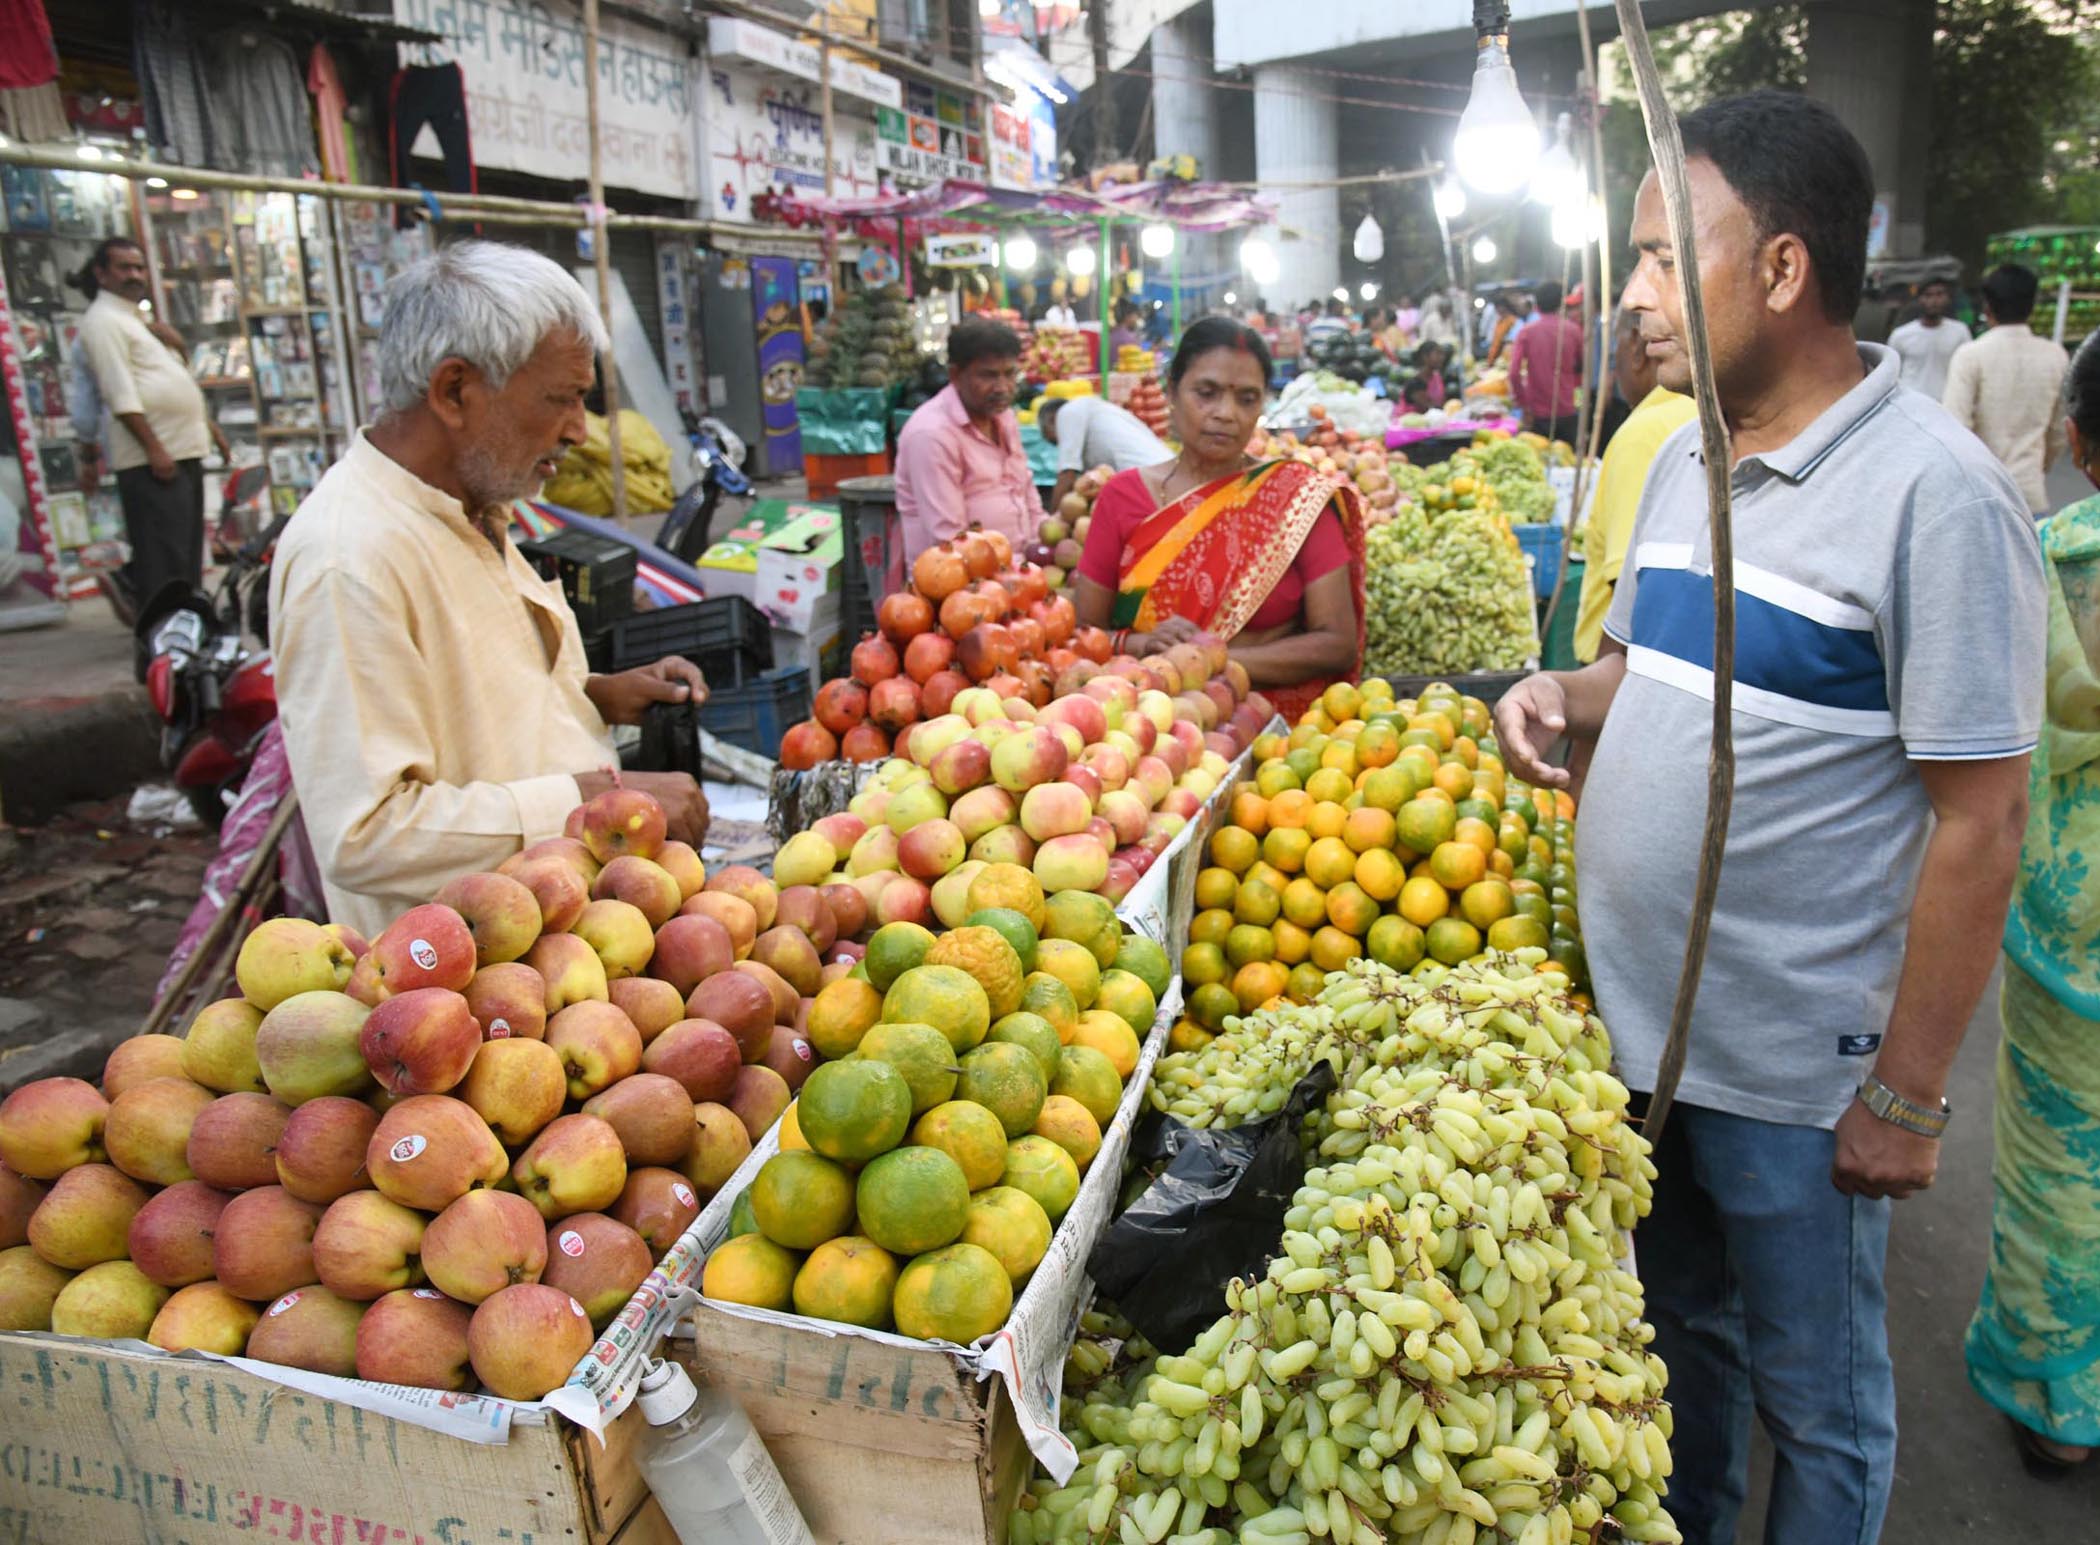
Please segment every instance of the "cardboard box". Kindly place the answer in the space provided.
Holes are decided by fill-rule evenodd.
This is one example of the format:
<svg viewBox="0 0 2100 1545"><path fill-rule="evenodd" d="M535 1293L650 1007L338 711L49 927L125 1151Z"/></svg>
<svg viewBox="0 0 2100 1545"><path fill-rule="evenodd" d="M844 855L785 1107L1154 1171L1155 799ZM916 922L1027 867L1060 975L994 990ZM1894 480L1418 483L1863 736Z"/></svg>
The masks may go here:
<svg viewBox="0 0 2100 1545"><path fill-rule="evenodd" d="M762 499L753 502L729 531L709 547L697 561L709 596L737 595L756 604L758 597L758 556L761 544L772 535L804 518L815 506L783 499Z"/></svg>
<svg viewBox="0 0 2100 1545"><path fill-rule="evenodd" d="M11 1332L0 1336L0 1385L9 1391L4 1458L0 1458L0 1539L30 1542L180 1540L185 1545L231 1545L263 1538L474 1545L678 1545L633 1461L643 1419L633 1410L609 1425L605 1446L550 1413L542 1423L513 1422L507 1444L473 1443L273 1382L225 1362L161 1354L138 1345Z"/></svg>
<svg viewBox="0 0 2100 1545"><path fill-rule="evenodd" d="M764 538L758 547L755 601L779 627L807 633L813 623L819 601L839 591L844 547L840 513L833 508L809 508L803 516Z"/></svg>
<svg viewBox="0 0 2100 1545"><path fill-rule="evenodd" d="M815 601L808 623L800 629L776 628L773 633L774 658L777 666L802 666L808 669L812 683L821 683L844 673L847 642L842 627L842 598L837 591L828 591Z"/></svg>

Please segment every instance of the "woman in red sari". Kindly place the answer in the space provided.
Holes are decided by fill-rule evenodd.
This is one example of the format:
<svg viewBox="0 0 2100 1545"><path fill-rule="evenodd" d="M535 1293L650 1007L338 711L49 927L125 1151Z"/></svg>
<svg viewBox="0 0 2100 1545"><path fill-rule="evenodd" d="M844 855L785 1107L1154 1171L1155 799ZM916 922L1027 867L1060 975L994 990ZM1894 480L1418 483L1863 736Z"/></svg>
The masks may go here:
<svg viewBox="0 0 2100 1545"><path fill-rule="evenodd" d="M1259 334L1225 317L1207 317L1185 331L1168 370L1170 406L1181 451L1173 461L1118 472L1101 489L1074 584L1074 601L1079 623L1116 629L1119 649L1143 657L1208 633L1225 640L1253 683L1293 720L1333 681L1355 678L1364 641L1364 553L1362 509L1354 486L1292 461L1254 463L1247 454L1265 399L1271 359Z"/></svg>

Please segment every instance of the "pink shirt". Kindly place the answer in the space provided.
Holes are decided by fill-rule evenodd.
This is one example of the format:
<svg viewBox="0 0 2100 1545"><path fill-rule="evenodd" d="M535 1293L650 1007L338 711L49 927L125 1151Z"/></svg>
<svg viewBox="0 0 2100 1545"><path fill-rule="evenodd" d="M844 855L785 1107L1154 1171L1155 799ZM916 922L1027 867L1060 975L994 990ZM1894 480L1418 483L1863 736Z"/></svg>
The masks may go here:
<svg viewBox="0 0 2100 1545"><path fill-rule="evenodd" d="M914 412L899 435L894 482L907 566L926 548L956 537L972 524L1004 533L1018 550L1032 541L1043 512L1013 413L1003 413L995 423L996 441L973 425L951 384Z"/></svg>
<svg viewBox="0 0 2100 1545"><path fill-rule="evenodd" d="M1512 345L1509 379L1512 403L1537 419L1561 418L1573 414L1584 361L1584 338L1581 326L1561 313L1539 318L1519 333Z"/></svg>

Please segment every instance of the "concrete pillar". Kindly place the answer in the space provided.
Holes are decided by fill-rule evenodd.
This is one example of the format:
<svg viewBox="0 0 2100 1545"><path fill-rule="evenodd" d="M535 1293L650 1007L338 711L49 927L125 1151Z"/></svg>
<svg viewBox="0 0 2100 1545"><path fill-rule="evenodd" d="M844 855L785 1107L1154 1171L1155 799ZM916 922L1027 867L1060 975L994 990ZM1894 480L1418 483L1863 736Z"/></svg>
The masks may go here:
<svg viewBox="0 0 2100 1545"><path fill-rule="evenodd" d="M1807 0L1808 34L1806 74L1808 94L1830 106L1862 142L1874 171L1877 198L1886 202L1890 214L1887 251L1889 256L1912 256L1921 253L1929 124L1930 52L1935 0Z"/></svg>
<svg viewBox="0 0 2100 1545"><path fill-rule="evenodd" d="M1337 178L1339 162L1337 104L1331 100L1331 78L1284 65L1262 65L1254 71L1256 178L1261 183L1299 183ZM1280 193L1280 225L1298 233L1298 239L1285 239L1272 228L1258 233L1273 242L1279 258L1280 276L1276 283L1260 287L1265 299L1277 310L1295 307L1311 297L1326 297L1340 281L1340 202L1337 188L1295 189Z"/></svg>

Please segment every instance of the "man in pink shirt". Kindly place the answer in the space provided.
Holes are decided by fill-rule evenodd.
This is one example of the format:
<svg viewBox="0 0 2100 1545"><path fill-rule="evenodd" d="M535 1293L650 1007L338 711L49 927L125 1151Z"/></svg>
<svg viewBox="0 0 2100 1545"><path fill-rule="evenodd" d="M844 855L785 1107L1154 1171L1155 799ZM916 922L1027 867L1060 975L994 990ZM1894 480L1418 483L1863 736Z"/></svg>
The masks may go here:
<svg viewBox="0 0 2100 1545"><path fill-rule="evenodd" d="M995 322L970 316L950 331L947 347L949 385L914 412L898 438L895 485L906 566L926 548L954 538L972 525L1005 534L1018 550L1032 541L1043 511L1012 409L1019 376L1020 343L1014 332Z"/></svg>
<svg viewBox="0 0 2100 1545"><path fill-rule="evenodd" d="M1563 315L1561 286L1549 281L1535 291L1536 316L1511 344L1510 388L1512 404L1521 412L1526 428L1553 440L1575 441L1578 427L1577 390L1584 373L1584 336L1580 325Z"/></svg>

